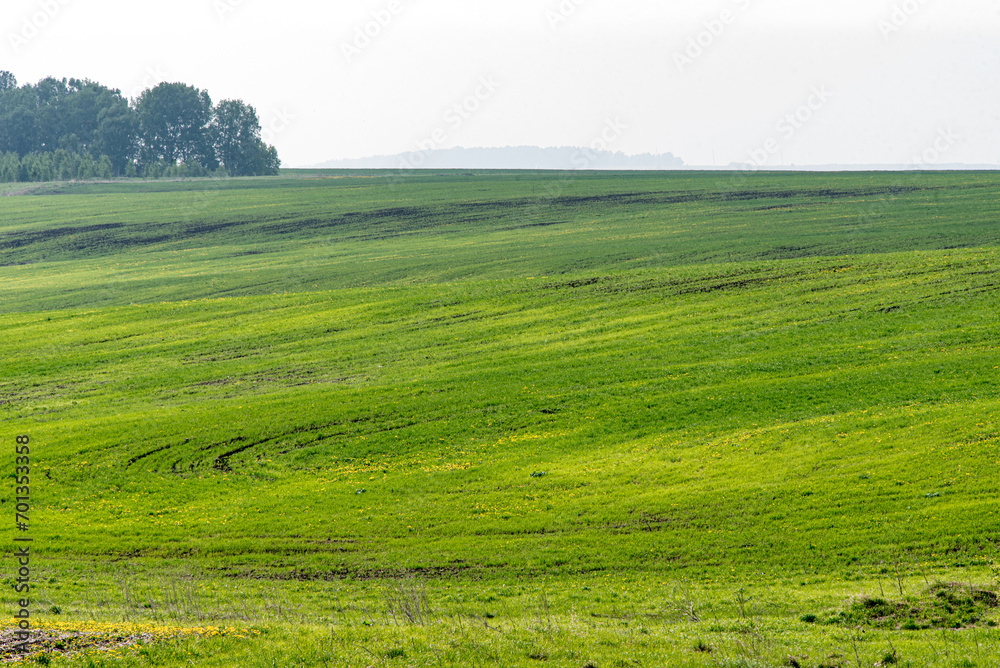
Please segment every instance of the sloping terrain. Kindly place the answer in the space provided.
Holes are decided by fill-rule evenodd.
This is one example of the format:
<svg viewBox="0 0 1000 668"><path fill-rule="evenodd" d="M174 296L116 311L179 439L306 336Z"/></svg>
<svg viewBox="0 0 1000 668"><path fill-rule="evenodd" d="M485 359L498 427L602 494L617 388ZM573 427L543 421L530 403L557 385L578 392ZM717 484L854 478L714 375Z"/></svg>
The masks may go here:
<svg viewBox="0 0 1000 668"><path fill-rule="evenodd" d="M7 441L28 434L34 447L32 533L53 577L42 597L64 609L94 610L82 597L85 569L117 591L108 563L143 569L197 568L207 584L297 582L300 603L328 582L387 582L402 575L481 591L502 583L625 577L638 607L662 605L649 583L680 581L735 590L742 581L817 584L819 601L848 582L967 569L979 577L996 554L1000 355L1000 177L990 174L769 174L319 173L272 179L108 184L63 184L0 200L0 409ZM820 610L785 601L782 615ZM7 509L15 497L13 481L0 490ZM609 615L607 598L583 606Z"/></svg>

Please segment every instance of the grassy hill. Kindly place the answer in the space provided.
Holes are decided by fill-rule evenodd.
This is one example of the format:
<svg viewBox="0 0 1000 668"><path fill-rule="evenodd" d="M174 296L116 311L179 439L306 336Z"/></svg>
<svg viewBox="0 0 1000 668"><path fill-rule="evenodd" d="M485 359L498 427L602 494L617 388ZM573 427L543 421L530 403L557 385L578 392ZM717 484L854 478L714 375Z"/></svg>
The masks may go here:
<svg viewBox="0 0 1000 668"><path fill-rule="evenodd" d="M51 627L100 633L97 622L180 623L179 639L101 653L102 665L273 665L388 665L843 666L896 659L914 666L998 665L997 615L985 594L995 583L1000 375L1000 176L987 173L838 174L440 172L291 172L271 179L50 185L0 200L0 404L5 442L29 434L33 450L31 535L37 575L35 613ZM0 505L14 515L13 457ZM53 665L90 665L76 655L56 657ZM966 616L962 595L982 605Z"/></svg>

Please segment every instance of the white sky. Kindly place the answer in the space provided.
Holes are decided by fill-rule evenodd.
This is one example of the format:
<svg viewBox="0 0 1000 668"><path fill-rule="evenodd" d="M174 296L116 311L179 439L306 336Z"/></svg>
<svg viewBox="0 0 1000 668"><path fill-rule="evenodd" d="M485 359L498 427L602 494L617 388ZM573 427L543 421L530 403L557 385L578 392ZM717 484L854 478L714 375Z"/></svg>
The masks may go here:
<svg viewBox="0 0 1000 668"><path fill-rule="evenodd" d="M762 165L907 163L919 156L927 162L1000 164L1000 1L988 0L280 0L4 0L0 15L0 69L10 69L22 84L50 75L93 79L132 95L161 81L182 81L210 91L214 101L238 96L259 109L268 140L276 145L286 167L307 166L327 160L413 151L418 147L534 145L587 147L604 135L609 149L627 153L672 152L693 166L755 161ZM384 23L366 45L354 38L381 11ZM704 46L679 66L677 59L699 35ZM799 121L782 120L798 110ZM344 45L358 48L348 58Z"/></svg>

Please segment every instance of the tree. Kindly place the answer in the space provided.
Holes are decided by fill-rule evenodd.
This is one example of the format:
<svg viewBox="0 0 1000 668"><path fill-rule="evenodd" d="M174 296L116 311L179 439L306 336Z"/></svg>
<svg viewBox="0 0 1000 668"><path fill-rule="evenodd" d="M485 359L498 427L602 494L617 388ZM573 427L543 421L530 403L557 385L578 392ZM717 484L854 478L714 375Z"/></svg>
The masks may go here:
<svg viewBox="0 0 1000 668"><path fill-rule="evenodd" d="M261 138L261 127L255 109L240 100L224 100L216 106L211 127L211 135L213 139L218 160L233 176L267 175L276 173L279 163L276 151L271 147L265 145Z"/></svg>
<svg viewBox="0 0 1000 668"><path fill-rule="evenodd" d="M100 153L96 145L101 115L110 109L127 106L127 102L119 91L88 80L79 80L69 79L66 95L60 102L59 114L62 127L62 136L75 135L79 138L81 149L90 152L96 159Z"/></svg>
<svg viewBox="0 0 1000 668"><path fill-rule="evenodd" d="M34 113L37 131L31 150L39 152L51 152L60 147L60 140L74 132L66 126L64 101L69 93L67 81L46 77L33 86L25 86L24 90L30 91L34 98Z"/></svg>
<svg viewBox="0 0 1000 668"><path fill-rule="evenodd" d="M78 170L79 156L71 153L64 149L60 148L55 151L53 159L54 164L53 166L55 177L59 180L71 180L75 178Z"/></svg>
<svg viewBox="0 0 1000 668"><path fill-rule="evenodd" d="M98 117L98 125L94 137L94 150L96 154L109 156L112 166L112 173L116 176L120 176L126 173L128 166L136 155L137 145L137 136L139 129L139 122L135 112L126 102L122 101L102 110Z"/></svg>
<svg viewBox="0 0 1000 668"><path fill-rule="evenodd" d="M17 79L11 72L4 70L0 70L0 94L11 89L17 88Z"/></svg>
<svg viewBox="0 0 1000 668"><path fill-rule="evenodd" d="M20 173L20 160L16 153L8 152L0 155L0 183L18 182Z"/></svg>
<svg viewBox="0 0 1000 668"><path fill-rule="evenodd" d="M281 161L276 148L272 145L266 145L266 150L260 156L260 161L259 174L264 175L278 175L281 164Z"/></svg>
<svg viewBox="0 0 1000 668"><path fill-rule="evenodd" d="M216 165L213 148L210 142L208 128L212 115L212 105L209 93L181 83L162 83L152 89L142 92L136 103L136 110L139 122L140 153L143 161L148 164L163 161L172 164L183 162L198 162L208 168L214 169Z"/></svg>
<svg viewBox="0 0 1000 668"><path fill-rule="evenodd" d="M36 84L0 91L0 150L16 150L21 156L34 151L48 153L61 148L74 153L89 153L95 157L99 156L95 142L100 116L106 109L127 104L120 92L88 80L62 79L47 77Z"/></svg>
<svg viewBox="0 0 1000 668"><path fill-rule="evenodd" d="M96 165L96 177L102 179L109 179L112 177L113 167L110 158L106 155L102 155Z"/></svg>
<svg viewBox="0 0 1000 668"><path fill-rule="evenodd" d="M0 94L0 152L12 151L21 157L37 149L38 137L37 100L32 90L27 87L9 89Z"/></svg>
<svg viewBox="0 0 1000 668"><path fill-rule="evenodd" d="M86 79L46 77L33 85L18 86L15 75L0 69L0 171L5 179L32 180L52 178L83 178L140 174L200 176L206 174L260 175L277 173L280 163L275 148L263 143L257 111L240 100L226 100L214 109L208 92L180 83L164 83L144 92L131 105L119 91Z"/></svg>
<svg viewBox="0 0 1000 668"><path fill-rule="evenodd" d="M253 156L248 155L251 143L260 140L261 129L255 110L239 100L224 100L215 107L211 130L218 161L234 176L245 175Z"/></svg>

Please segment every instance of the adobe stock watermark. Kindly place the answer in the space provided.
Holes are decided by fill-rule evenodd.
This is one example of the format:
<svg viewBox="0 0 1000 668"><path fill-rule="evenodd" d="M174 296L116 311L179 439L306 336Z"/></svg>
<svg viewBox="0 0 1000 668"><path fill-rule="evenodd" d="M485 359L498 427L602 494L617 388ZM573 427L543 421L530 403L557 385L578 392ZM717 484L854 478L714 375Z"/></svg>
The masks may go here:
<svg viewBox="0 0 1000 668"><path fill-rule="evenodd" d="M546 18L549 24L550 28L554 31L560 28L564 23L568 22L588 0L561 0L556 8L546 10Z"/></svg>
<svg viewBox="0 0 1000 668"><path fill-rule="evenodd" d="M187 204L183 210L184 221L188 223L199 222L216 197L223 188L217 178L198 179L199 187L191 190ZM273 145L275 137L291 126L296 116L283 107L279 109L272 109L266 122L261 125L261 140L266 144Z"/></svg>
<svg viewBox="0 0 1000 668"><path fill-rule="evenodd" d="M17 54L50 25L66 5L70 4L71 0L39 0L36 4L37 9L21 19L18 32L12 31L8 33L8 40L13 51Z"/></svg>
<svg viewBox="0 0 1000 668"><path fill-rule="evenodd" d="M819 112L834 95L825 85L813 87L805 102L775 123L775 128L781 138L771 137L764 141L760 147L749 151L750 163L758 168L765 166L772 156L781 152L782 148L782 141L789 141L814 118L815 114Z"/></svg>
<svg viewBox="0 0 1000 668"><path fill-rule="evenodd" d="M746 186L751 174L760 169L764 168L773 156L782 152L783 148L782 141L788 142L802 129L806 126L835 94L824 85L812 87L804 103L786 114L775 123L774 127L778 135L766 139L759 147L748 152L749 162L740 168L729 173L725 183L720 182L716 190L719 195L724 198Z"/></svg>
<svg viewBox="0 0 1000 668"><path fill-rule="evenodd" d="M141 81L131 88L128 97L134 100L140 97L145 91L153 88L159 84L165 82L170 76L169 72L161 68L159 64L145 67Z"/></svg>
<svg viewBox="0 0 1000 668"><path fill-rule="evenodd" d="M497 93L501 86L500 82L492 75L485 75L479 78L478 84L472 93L446 109L442 117L444 125L436 128L423 139L416 142L417 150L403 156L400 160L399 169L403 170L416 169L425 165L430 154L446 145L452 135L456 132L479 112L483 105Z"/></svg>
<svg viewBox="0 0 1000 668"><path fill-rule="evenodd" d="M15 573L18 577L14 586L14 591L23 597L16 600L17 613L13 616L17 621L13 636L14 642L13 649L17 654L26 655L30 651L31 627L30 595L33 581L31 574L31 550L33 539L31 535L31 514L32 504L30 492L30 482L31 468L34 463L32 459L31 439L26 435L18 435L15 440L15 466L13 480L16 487L15 526L22 533L14 537L15 546L18 550L14 555L16 560Z"/></svg>
<svg viewBox="0 0 1000 668"><path fill-rule="evenodd" d="M948 128L939 128L936 136L932 143L921 153L912 157L909 164L916 168L929 168L939 164L941 158L955 146L962 137L958 134L949 126Z"/></svg>
<svg viewBox="0 0 1000 668"><path fill-rule="evenodd" d="M892 197L900 192L917 187L922 178L920 171L931 169L938 165L943 156L955 146L962 137L950 127L944 128L939 128L933 141L923 151L913 156L905 165L910 171L906 177L899 177L892 183L890 191L875 203L867 206L860 211L858 215L859 222L863 225L871 225L879 221L890 209L892 205Z"/></svg>
<svg viewBox="0 0 1000 668"><path fill-rule="evenodd" d="M350 64L373 44L405 9L404 5L402 0L390 0L384 7L371 12L370 18L362 25L356 26L350 41L341 42L341 51L347 63Z"/></svg>
<svg viewBox="0 0 1000 668"><path fill-rule="evenodd" d="M246 2L246 0L214 0L212 5L217 17L220 21L224 21L233 13L242 7Z"/></svg>
<svg viewBox="0 0 1000 668"><path fill-rule="evenodd" d="M549 182L543 190L535 196L535 203L525 212L524 217L532 220L536 219L542 209L549 207L554 202L565 194L567 187L574 179L573 172L591 169L600 158L599 153L604 152L610 152L614 144L619 141L629 128L628 123L624 122L619 116L605 119L604 125L600 132L595 135L586 148L582 148L574 152L570 159L569 173L556 180Z"/></svg>
<svg viewBox="0 0 1000 668"><path fill-rule="evenodd" d="M628 129L629 125L621 120L619 116L607 119L601 132L591 142L587 148L581 149L573 154L571 161L574 170L585 170L591 168L598 159L598 152L609 152L613 144L617 142Z"/></svg>
<svg viewBox="0 0 1000 668"><path fill-rule="evenodd" d="M891 13L888 19L883 19L879 21L878 27L884 39L887 40L895 33L901 31L904 27L920 10L926 4L928 0L905 0L904 2L894 5Z"/></svg>
<svg viewBox="0 0 1000 668"><path fill-rule="evenodd" d="M703 21L703 29L696 34L689 37L683 50L674 52L673 56L676 67L680 73L684 73L685 69L693 65L700 58L727 32L728 28L736 22L742 13L750 9L753 0L732 0L737 9L725 8L714 18Z"/></svg>
<svg viewBox="0 0 1000 668"><path fill-rule="evenodd" d="M272 109L266 122L262 123L261 136L262 141L266 144L273 145L275 137L289 128L296 119L296 115L284 107Z"/></svg>

